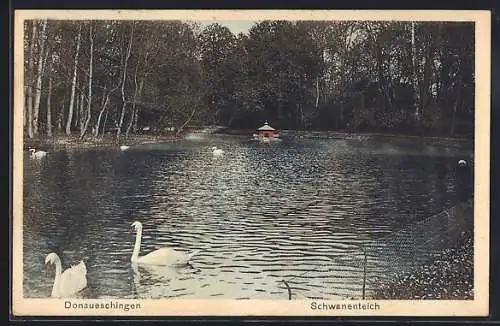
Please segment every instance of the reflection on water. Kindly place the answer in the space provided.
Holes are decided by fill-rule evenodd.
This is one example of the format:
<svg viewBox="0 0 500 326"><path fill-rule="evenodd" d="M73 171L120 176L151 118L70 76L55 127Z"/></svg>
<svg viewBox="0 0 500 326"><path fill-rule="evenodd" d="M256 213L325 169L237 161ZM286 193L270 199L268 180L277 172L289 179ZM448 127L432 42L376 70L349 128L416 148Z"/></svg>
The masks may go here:
<svg viewBox="0 0 500 326"><path fill-rule="evenodd" d="M361 279L351 265L338 263L345 253L361 245L376 244L381 247L391 247L391 243L380 243L378 239L454 204L456 183L454 170L458 158L470 155L468 150L409 143L386 143L373 141L325 140L284 141L276 144L262 144L235 137L195 137L184 142L137 146L126 151L97 149L53 152L42 161L24 160L24 296L29 297L49 297L54 276L43 272L44 256L51 251L58 253L65 267L84 259L88 270L88 296L95 298L186 298L287 299L288 295L282 280L293 278L297 296L336 298L349 296L359 291ZM143 222L142 255L166 245L182 251L200 250L192 260L194 266L181 268L133 266L130 261L135 238L131 223L136 220ZM213 144L226 152L223 158L213 158L211 151Z"/></svg>

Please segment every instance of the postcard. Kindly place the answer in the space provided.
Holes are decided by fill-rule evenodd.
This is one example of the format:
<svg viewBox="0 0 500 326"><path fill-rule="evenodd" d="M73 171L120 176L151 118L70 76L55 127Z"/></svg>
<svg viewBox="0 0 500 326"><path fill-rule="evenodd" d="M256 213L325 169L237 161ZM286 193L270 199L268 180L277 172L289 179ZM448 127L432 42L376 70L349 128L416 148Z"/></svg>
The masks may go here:
<svg viewBox="0 0 500 326"><path fill-rule="evenodd" d="M490 11L439 10L15 10L14 51L12 270L12 316L45 316L487 316L489 288Z"/></svg>

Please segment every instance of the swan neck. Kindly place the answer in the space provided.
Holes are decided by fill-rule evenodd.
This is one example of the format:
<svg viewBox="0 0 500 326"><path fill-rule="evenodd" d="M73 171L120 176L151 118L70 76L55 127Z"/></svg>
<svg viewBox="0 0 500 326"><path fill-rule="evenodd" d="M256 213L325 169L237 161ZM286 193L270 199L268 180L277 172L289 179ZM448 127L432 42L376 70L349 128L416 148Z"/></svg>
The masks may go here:
<svg viewBox="0 0 500 326"><path fill-rule="evenodd" d="M136 234L136 238L134 248L131 259L131 261L137 261L139 256L140 248L141 244L142 232L142 228L138 228Z"/></svg>
<svg viewBox="0 0 500 326"><path fill-rule="evenodd" d="M53 297L58 296L60 288L60 284L62 272L62 266L60 258L57 255L55 261L56 270L54 283L52 291L52 295Z"/></svg>

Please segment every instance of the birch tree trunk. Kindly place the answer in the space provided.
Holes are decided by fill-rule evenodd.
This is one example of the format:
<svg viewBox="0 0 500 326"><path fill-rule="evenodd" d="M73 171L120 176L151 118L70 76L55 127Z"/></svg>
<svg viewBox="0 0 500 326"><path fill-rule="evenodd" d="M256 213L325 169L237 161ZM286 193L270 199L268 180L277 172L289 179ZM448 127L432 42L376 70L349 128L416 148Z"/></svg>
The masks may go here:
<svg viewBox="0 0 500 326"><path fill-rule="evenodd" d="M127 48L127 52L123 61L123 75L121 87L122 107L120 117L117 128L116 138L118 143L120 142L120 136L124 118L126 106L125 87L127 76L128 61L130 57L133 37L134 32L135 22L134 22L131 29L130 36Z"/></svg>
<svg viewBox="0 0 500 326"><path fill-rule="evenodd" d="M73 110L75 94L77 77L78 58L80 46L81 36L81 30L82 26L80 22L79 30L77 38L77 44L75 57L74 64L74 68L72 82L71 94L68 112L68 114L66 126L66 135L71 135L71 123L73 119Z"/></svg>
<svg viewBox="0 0 500 326"><path fill-rule="evenodd" d="M179 136L180 134L188 123L191 121L194 116L196 112L196 108L195 106L190 115L181 126L177 129L176 136Z"/></svg>
<svg viewBox="0 0 500 326"><path fill-rule="evenodd" d="M89 75L88 80L89 78L88 87L88 96L87 115L83 129L82 131L81 129L80 140L82 140L83 139L87 131L87 129L91 119L91 114L92 92L92 86L93 64L93 55L94 39L94 35L92 31L92 26L90 23L89 28L89 35L90 47L89 70Z"/></svg>
<svg viewBox="0 0 500 326"><path fill-rule="evenodd" d="M93 134L94 138L97 138L99 134L99 128L102 117L103 111L104 113L106 94L106 84L103 89L103 94L101 98L101 104L100 109L97 120L93 128Z"/></svg>
<svg viewBox="0 0 500 326"><path fill-rule="evenodd" d="M138 126L138 117L139 109L136 105L135 110L133 125L133 132L137 132ZM147 76L147 72L146 74L145 72L140 80L139 85L138 98L142 97L141 96L145 80ZM144 58L143 69L146 70L148 66L149 60L148 61L149 55L149 51L146 51Z"/></svg>
<svg viewBox="0 0 500 326"><path fill-rule="evenodd" d="M100 129L100 125L103 114L105 112L109 98L109 92L108 95L104 96L103 97L102 102L101 109L98 116L96 123L94 127L94 137L98 137Z"/></svg>
<svg viewBox="0 0 500 326"><path fill-rule="evenodd" d="M27 114L28 134L29 138L33 138L33 94L34 60L33 61L35 40L37 32L37 22L33 20L32 23L32 31L28 62L28 80L27 95L26 93L27 99L27 109L28 113Z"/></svg>
<svg viewBox="0 0 500 326"><path fill-rule="evenodd" d="M64 113L64 112L66 97L64 94L61 102L59 102L59 104L57 114L57 120L56 127L58 132L61 133L63 129Z"/></svg>
<svg viewBox="0 0 500 326"><path fill-rule="evenodd" d="M100 125L101 123L103 114L106 112L106 114L103 127L103 131L102 135L104 135L106 122L107 120L107 106L109 102L110 98L111 95L117 90L120 85L120 83L118 83L114 88L110 90L106 93L106 86L104 89L102 100L101 108L98 117L97 121L94 128L94 136L97 137L99 136Z"/></svg>
<svg viewBox="0 0 500 326"><path fill-rule="evenodd" d="M108 114L109 110L106 110L105 112L105 116L104 120L103 125L102 137L104 137L106 129L107 120L108 118Z"/></svg>
<svg viewBox="0 0 500 326"><path fill-rule="evenodd" d="M135 111L133 126L133 131L136 132L137 132L138 126L138 122L139 108L137 107L136 106ZM140 82L139 87L138 99L141 96L144 84L144 78L146 77L143 77Z"/></svg>
<svg viewBox="0 0 500 326"><path fill-rule="evenodd" d="M80 100L78 96L75 95L75 101L73 115L72 124L73 128L77 128L78 127L79 115Z"/></svg>
<svg viewBox="0 0 500 326"><path fill-rule="evenodd" d="M47 111L46 124L46 128L47 136L52 137L52 130L51 111L51 105L52 85L52 76L49 72L47 101Z"/></svg>
<svg viewBox="0 0 500 326"><path fill-rule="evenodd" d="M316 97L315 108L318 108L319 102L320 91L319 88L319 77L320 76L316 77Z"/></svg>
<svg viewBox="0 0 500 326"><path fill-rule="evenodd" d="M127 140L132 126L135 120L136 110L136 103L138 95L139 89L138 90L137 76L138 72L139 62L137 62L134 75L134 95L133 100L131 114L132 112L126 131L126 138Z"/></svg>
<svg viewBox="0 0 500 326"><path fill-rule="evenodd" d="M51 110L52 98L52 85L53 79L52 72L52 68L54 64L53 56L50 57L50 60L47 60L48 56L46 54L46 64L44 64L44 75L48 76L47 86L46 113L46 132L47 136L52 137L52 114ZM49 47L47 44L47 53L49 53Z"/></svg>
<svg viewBox="0 0 500 326"><path fill-rule="evenodd" d="M79 105L77 106L78 114L78 119L77 121L79 130L81 131L83 128L84 120L83 122L84 117L83 113L84 99L84 93L83 88L80 92L80 96Z"/></svg>
<svg viewBox="0 0 500 326"><path fill-rule="evenodd" d="M40 102L41 99L42 81L45 51L45 34L46 30L47 20L44 20L42 24L42 28L39 36L40 44L38 63L36 84L35 99L33 117L33 131L34 135L38 135L38 129L39 125L38 122Z"/></svg>

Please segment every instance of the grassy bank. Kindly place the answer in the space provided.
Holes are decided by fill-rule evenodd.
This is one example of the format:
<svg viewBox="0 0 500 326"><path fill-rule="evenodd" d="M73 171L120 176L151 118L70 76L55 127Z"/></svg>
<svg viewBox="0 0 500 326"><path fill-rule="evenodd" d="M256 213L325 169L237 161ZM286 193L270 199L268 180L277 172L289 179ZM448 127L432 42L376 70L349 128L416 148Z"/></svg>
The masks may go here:
<svg viewBox="0 0 500 326"><path fill-rule="evenodd" d="M373 299L410 300L422 299L467 300L473 300L473 272L474 268L473 253L473 236L469 233L464 233L457 247L445 250L436 256L429 262L414 272L398 275L393 279L385 283L379 284L372 296Z"/></svg>

